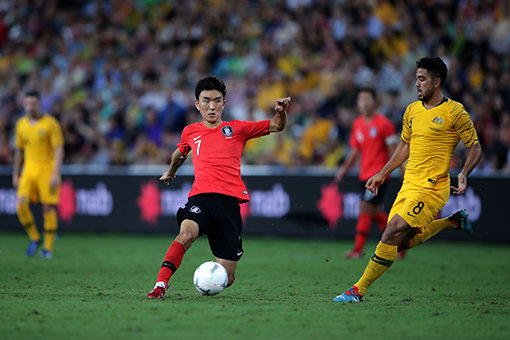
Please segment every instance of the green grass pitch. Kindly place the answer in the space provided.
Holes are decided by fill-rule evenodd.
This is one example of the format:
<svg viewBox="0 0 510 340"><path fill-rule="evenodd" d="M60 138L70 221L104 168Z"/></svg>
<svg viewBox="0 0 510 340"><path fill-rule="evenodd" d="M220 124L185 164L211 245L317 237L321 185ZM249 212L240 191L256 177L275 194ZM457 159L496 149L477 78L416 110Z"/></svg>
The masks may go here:
<svg viewBox="0 0 510 340"><path fill-rule="evenodd" d="M152 288L163 256L173 236L82 235L66 234L56 242L56 252L53 259L26 258L23 253L28 242L26 236L21 234L0 234L0 339L328 339L510 339L510 249L508 245L454 243L431 241L408 252L407 258L396 262L368 291L364 304L333 303L331 299L348 288L358 279L368 259L346 260L342 256L351 246L351 240L301 240L244 238L245 255L239 264L235 285L215 297L201 296L192 285L193 270L201 263L212 259L206 239L200 238L186 254L182 265L171 281L171 286L164 300L148 300L145 295ZM376 243L372 242L365 248L370 255Z"/></svg>

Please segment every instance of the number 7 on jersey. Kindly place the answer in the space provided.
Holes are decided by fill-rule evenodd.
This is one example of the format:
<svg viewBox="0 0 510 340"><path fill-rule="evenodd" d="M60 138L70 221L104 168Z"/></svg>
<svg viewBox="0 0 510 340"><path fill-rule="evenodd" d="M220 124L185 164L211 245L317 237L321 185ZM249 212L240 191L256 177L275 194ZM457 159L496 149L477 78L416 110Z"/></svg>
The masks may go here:
<svg viewBox="0 0 510 340"><path fill-rule="evenodd" d="M200 151L200 147L202 140L197 140L196 139L195 144L197 144L197 156L198 156Z"/></svg>

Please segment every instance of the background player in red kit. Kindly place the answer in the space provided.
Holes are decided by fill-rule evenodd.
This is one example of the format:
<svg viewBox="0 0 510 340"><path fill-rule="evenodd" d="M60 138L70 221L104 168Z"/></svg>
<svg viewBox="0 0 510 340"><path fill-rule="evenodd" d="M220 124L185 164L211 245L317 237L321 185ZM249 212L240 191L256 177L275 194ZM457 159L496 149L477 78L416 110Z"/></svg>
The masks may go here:
<svg viewBox="0 0 510 340"><path fill-rule="evenodd" d="M167 251L154 288L146 297L161 299L168 288L168 281L180 265L184 254L198 237L204 234L208 236L209 244L217 262L224 266L228 274L228 287L234 282L236 266L243 253L241 234L242 222L239 203L249 201L248 193L241 179L240 169L242 152L247 140L267 135L272 132L282 131L286 124L286 110L290 102L290 97L278 99L275 106L275 114L273 119L253 122L234 120L228 122L222 121L221 116L225 105L226 87L222 80L213 76L207 76L198 82L195 89L195 105L202 117L202 121L185 127L181 135L181 141L172 155L169 169L159 179L168 185L176 176L176 171L184 162L189 152L192 151L195 179L185 207L178 210L177 221L180 226L180 232Z"/></svg>
<svg viewBox="0 0 510 340"><path fill-rule="evenodd" d="M363 192L360 204L360 212L356 227L355 243L354 248L345 255L346 258L362 258L364 245L369 234L372 221L376 222L382 231L386 228L388 214L382 210L382 201L387 183L386 180L379 188L379 195L374 195L365 188L366 181L381 170L398 143L394 125L386 117L376 112L377 103L375 90L371 88L363 88L358 91L357 100L357 106L360 116L353 123L349 142L351 151L335 176L335 180L339 182L343 180L348 170L356 164L357 159L361 155L359 178Z"/></svg>

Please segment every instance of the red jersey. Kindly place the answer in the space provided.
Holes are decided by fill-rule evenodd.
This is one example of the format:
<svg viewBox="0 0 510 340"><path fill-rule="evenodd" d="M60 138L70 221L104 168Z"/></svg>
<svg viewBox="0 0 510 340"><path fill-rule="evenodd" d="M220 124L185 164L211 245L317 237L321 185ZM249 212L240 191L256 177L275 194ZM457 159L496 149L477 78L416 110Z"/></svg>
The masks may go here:
<svg viewBox="0 0 510 340"><path fill-rule="evenodd" d="M177 146L182 154L186 155L192 150L195 180L188 197L203 193L218 193L235 197L241 202L249 201L248 193L241 178L241 158L246 141L253 138L269 135L269 120L257 121L247 121L233 120L229 122L223 122L217 128L209 128L201 122L192 124L185 127L181 135L181 141Z"/></svg>
<svg viewBox="0 0 510 340"><path fill-rule="evenodd" d="M359 179L364 182L381 170L388 160L389 156L389 151L387 146L391 138L395 136L395 127L387 118L377 112L367 123L365 116L358 117L353 123L349 143L352 148L356 148L360 152L361 158L359 175Z"/></svg>

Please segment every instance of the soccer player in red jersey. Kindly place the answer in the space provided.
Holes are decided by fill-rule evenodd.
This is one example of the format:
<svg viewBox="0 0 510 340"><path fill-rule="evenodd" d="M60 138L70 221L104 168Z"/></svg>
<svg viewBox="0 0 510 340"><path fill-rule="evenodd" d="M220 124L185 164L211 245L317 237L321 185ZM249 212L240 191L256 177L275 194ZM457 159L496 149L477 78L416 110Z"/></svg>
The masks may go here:
<svg viewBox="0 0 510 340"><path fill-rule="evenodd" d="M375 90L371 88L361 88L357 95L357 108L361 115L353 122L349 144L351 151L335 176L336 182L341 182L350 168L355 165L357 160L361 155L359 178L363 192L360 204L360 212L356 227L355 243L354 248L345 255L346 258L361 258L363 254L363 248L369 234L372 221L376 222L381 230L385 230L388 214L382 210L382 201L387 183L385 181L379 188L379 195L372 194L365 186L367 180L381 170L398 143L394 125L384 116L376 111L377 103Z"/></svg>
<svg viewBox="0 0 510 340"><path fill-rule="evenodd" d="M198 237L204 234L208 236L210 248L217 261L228 271L228 287L234 283L237 262L243 254L241 233L242 229L242 221L239 203L247 202L249 199L247 190L242 181L240 172L242 151L247 140L282 131L286 125L286 110L291 100L290 97L278 99L274 108L275 114L271 120L247 121L233 120L229 122L222 120L221 116L226 103L226 87L222 80L213 76L207 76L198 82L195 89L195 106L202 116L202 121L185 127L181 135L181 141L172 155L169 169L159 179L168 185L175 179L177 170L184 162L190 151L193 155L194 174L195 179L185 207L178 210L177 221L180 227L180 232L167 251L154 288L146 297L151 298L162 299L168 287L168 282L180 265L184 254Z"/></svg>

